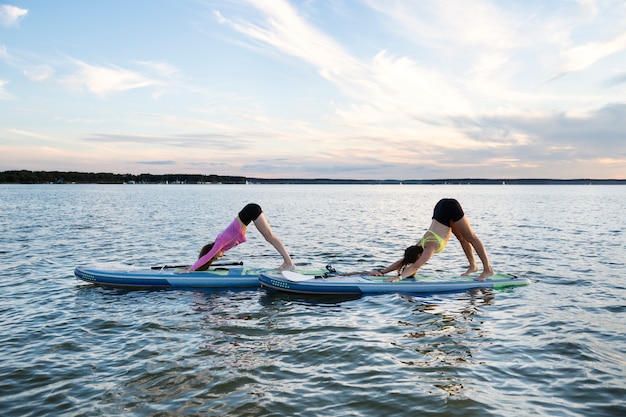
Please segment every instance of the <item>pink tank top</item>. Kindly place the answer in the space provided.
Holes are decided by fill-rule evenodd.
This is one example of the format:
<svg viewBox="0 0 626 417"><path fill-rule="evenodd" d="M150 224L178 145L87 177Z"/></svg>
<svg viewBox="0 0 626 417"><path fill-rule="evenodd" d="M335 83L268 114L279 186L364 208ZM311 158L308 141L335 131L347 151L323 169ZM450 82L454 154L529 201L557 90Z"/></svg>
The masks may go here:
<svg viewBox="0 0 626 417"><path fill-rule="evenodd" d="M235 218L225 230L218 235L211 250L206 254L197 260L190 268L192 271L208 262L211 259L219 252L221 251L225 252L246 241L244 229L243 231L240 226L238 218Z"/></svg>

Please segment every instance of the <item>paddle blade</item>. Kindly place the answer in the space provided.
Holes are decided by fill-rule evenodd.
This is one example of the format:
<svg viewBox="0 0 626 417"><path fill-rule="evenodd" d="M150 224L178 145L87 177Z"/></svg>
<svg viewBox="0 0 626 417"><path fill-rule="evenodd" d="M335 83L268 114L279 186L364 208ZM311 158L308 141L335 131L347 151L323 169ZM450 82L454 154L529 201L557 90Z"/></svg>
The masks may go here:
<svg viewBox="0 0 626 417"><path fill-rule="evenodd" d="M282 271L282 275L287 279L290 281L297 282L309 280L313 279L316 277L313 275L306 275L298 273L291 271Z"/></svg>

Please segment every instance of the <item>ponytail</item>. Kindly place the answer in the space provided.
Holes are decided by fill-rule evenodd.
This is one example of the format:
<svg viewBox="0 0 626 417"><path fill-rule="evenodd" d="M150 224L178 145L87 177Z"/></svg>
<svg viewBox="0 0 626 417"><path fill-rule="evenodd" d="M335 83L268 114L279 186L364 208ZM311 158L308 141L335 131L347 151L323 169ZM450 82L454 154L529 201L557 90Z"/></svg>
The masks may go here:
<svg viewBox="0 0 626 417"><path fill-rule="evenodd" d="M199 260L201 258L205 255L210 252L214 245L214 242L210 242L202 247L198 257ZM203 271L208 269L212 262L212 259L207 262L207 263L196 269L198 271Z"/></svg>
<svg viewBox="0 0 626 417"><path fill-rule="evenodd" d="M419 257L423 252L423 247L418 245L414 245L406 248L404 254L401 264L398 269L399 273L405 266L416 262Z"/></svg>

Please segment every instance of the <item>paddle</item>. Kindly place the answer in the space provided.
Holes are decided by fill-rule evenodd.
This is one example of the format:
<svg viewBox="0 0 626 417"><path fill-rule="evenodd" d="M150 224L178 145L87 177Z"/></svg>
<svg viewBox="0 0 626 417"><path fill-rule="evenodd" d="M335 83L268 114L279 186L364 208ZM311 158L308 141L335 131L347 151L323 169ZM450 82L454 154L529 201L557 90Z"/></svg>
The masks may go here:
<svg viewBox="0 0 626 417"><path fill-rule="evenodd" d="M282 275L288 280L294 282L299 282L314 279L317 277L314 275L306 275L298 273L291 271L282 271Z"/></svg>
<svg viewBox="0 0 626 417"><path fill-rule="evenodd" d="M165 265L161 266L152 266L151 269L154 270L167 269L186 268L190 266L191 265ZM239 266L243 265L243 262L239 261L240 262L224 263L220 263L212 264L211 266L219 267L224 266Z"/></svg>
<svg viewBox="0 0 626 417"><path fill-rule="evenodd" d="M343 273L337 273L336 269L330 264L328 264L325 268L329 271L322 276L316 276L318 277L322 277L341 276L364 275L370 275L371 270L363 271L359 271Z"/></svg>

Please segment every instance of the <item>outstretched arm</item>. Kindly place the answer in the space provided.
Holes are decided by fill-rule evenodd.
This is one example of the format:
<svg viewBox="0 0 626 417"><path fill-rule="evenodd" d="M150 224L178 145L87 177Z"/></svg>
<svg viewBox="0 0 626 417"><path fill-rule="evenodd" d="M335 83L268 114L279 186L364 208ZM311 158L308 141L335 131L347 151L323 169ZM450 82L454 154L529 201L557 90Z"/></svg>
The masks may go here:
<svg viewBox="0 0 626 417"><path fill-rule="evenodd" d="M397 279L393 279L393 281L413 276L432 256L435 252L436 248L429 245L421 254L420 254L415 262L410 264L405 265ZM393 271L398 270L402 267L402 263L403 259L399 259L387 267L380 270L371 271L372 275L384 275L388 273Z"/></svg>
<svg viewBox="0 0 626 417"><path fill-rule="evenodd" d="M210 262L212 262L214 257L222 250L223 246L223 242L216 240L213 245L210 251L198 259L189 269L191 271L195 270L200 271L206 270L210 266Z"/></svg>
<svg viewBox="0 0 626 417"><path fill-rule="evenodd" d="M435 252L436 248L428 244L422 253L414 263L406 265L406 266L399 277L401 279L413 276L432 256Z"/></svg>
<svg viewBox="0 0 626 417"><path fill-rule="evenodd" d="M399 259L385 268L377 270L374 270L370 271L371 275L377 276L384 275L390 272L398 270L400 267L403 259Z"/></svg>

